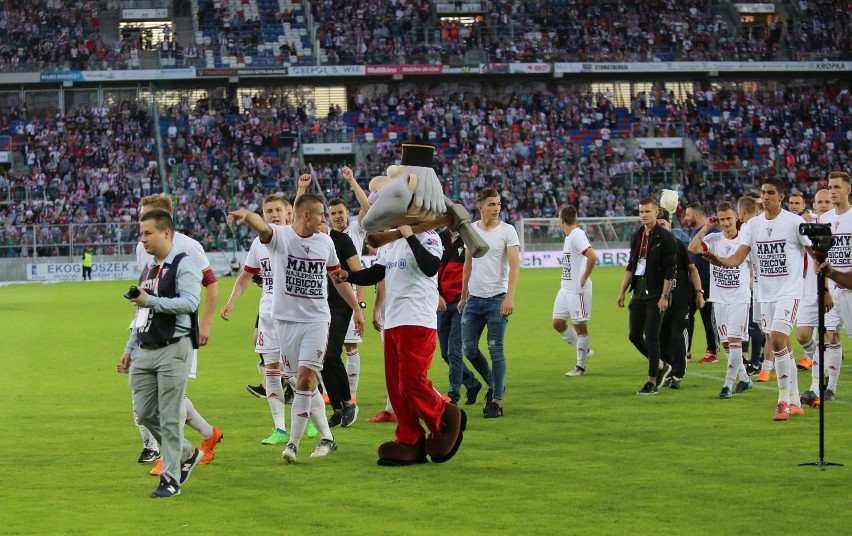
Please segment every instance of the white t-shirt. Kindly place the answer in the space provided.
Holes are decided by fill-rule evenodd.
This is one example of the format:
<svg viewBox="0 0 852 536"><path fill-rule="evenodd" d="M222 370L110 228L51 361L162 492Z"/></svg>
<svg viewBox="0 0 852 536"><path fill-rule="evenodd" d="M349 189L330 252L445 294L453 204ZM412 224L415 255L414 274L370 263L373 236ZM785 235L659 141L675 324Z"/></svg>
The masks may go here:
<svg viewBox="0 0 852 536"><path fill-rule="evenodd" d="M422 273L418 266L412 250L405 239L399 239L379 248L375 262L385 267L385 296L383 313L385 329L406 325L411 326L421 326L437 330L437 318L436 313L439 299L437 275L429 277ZM415 235L427 251L440 259L443 253L443 248L440 238L436 232L429 231Z"/></svg>
<svg viewBox="0 0 852 536"><path fill-rule="evenodd" d="M564 241L563 248L562 277L561 288L569 292L576 293L580 293L589 290L591 286L591 279L589 279L584 287L580 287L580 279L585 272L588 260L584 253L591 245L585 232L579 228L574 228Z"/></svg>
<svg viewBox="0 0 852 536"><path fill-rule="evenodd" d="M327 234L315 233L306 237L299 236L291 226L282 226L270 224L273 234L267 246L272 263L273 279L272 317L278 320L297 322L313 322L330 321L330 313L327 301L326 274L341 267L332 240Z"/></svg>
<svg viewBox="0 0 852 536"><path fill-rule="evenodd" d="M740 266L733 268L711 265L711 284L709 301L716 303L728 304L751 303L751 292L749 284L750 272L749 261L745 260ZM703 238L703 243L709 252L713 253L722 258L728 257L734 254L741 245L737 236L730 240L720 232L709 234Z"/></svg>
<svg viewBox="0 0 852 536"><path fill-rule="evenodd" d="M202 245L197 241L180 232L174 232L173 247L179 253L186 253L194 262L202 272L211 266ZM140 270L150 263L154 261L154 256L146 252L141 241L137 244L136 251L137 264Z"/></svg>
<svg viewBox="0 0 852 536"><path fill-rule="evenodd" d="M507 292L509 276L508 249L512 247L519 247L520 243L517 233L514 227L502 221L493 229L486 231L480 227L481 220L471 225L489 246L489 251L482 257L472 259L472 267L468 287L469 295L484 298L489 298Z"/></svg>
<svg viewBox="0 0 852 536"><path fill-rule="evenodd" d="M269 252L267 246L260 241L259 237L256 237L252 243L245 262L244 270L252 274L261 276L262 280L262 293L259 306L259 315L263 317L271 317L272 313L273 285L273 277L272 266Z"/></svg>
<svg viewBox="0 0 852 536"><path fill-rule="evenodd" d="M757 260L755 267L759 284L756 290L756 301L765 303L777 301L781 299L801 299L803 295L804 281L805 247L811 245L810 239L799 233L799 225L804 222L803 218L784 209L774 218L768 221L764 213L750 219L740 230L740 243L749 247L756 252Z"/></svg>
<svg viewBox="0 0 852 536"><path fill-rule="evenodd" d="M356 218L353 218L349 224L343 232L351 239L360 258L367 232L360 224Z"/></svg>
<svg viewBox="0 0 852 536"><path fill-rule="evenodd" d="M829 251L828 259L835 270L842 272L847 272L852 271L852 251L850 248L850 242L852 239L852 209L847 210L845 213L838 215L836 209L832 209L820 216L819 222L830 224L835 243Z"/></svg>

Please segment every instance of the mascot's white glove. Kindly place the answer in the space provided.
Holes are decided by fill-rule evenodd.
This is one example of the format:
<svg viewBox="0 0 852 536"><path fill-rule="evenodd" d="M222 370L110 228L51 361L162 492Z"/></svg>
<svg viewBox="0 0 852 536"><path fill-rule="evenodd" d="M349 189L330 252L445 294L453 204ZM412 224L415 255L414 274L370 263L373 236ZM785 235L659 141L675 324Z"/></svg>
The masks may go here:
<svg viewBox="0 0 852 536"><path fill-rule="evenodd" d="M426 173L425 179L421 174L421 179L419 180L414 192L415 202L416 206L425 210L442 214L446 212L446 207L445 198L442 185L434 172L430 173Z"/></svg>

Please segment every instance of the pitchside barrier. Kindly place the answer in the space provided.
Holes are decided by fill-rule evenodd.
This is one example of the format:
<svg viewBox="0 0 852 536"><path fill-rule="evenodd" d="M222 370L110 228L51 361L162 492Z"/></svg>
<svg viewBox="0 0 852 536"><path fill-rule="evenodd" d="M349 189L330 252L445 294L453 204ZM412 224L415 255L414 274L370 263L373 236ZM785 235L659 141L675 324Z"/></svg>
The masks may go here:
<svg viewBox="0 0 852 536"><path fill-rule="evenodd" d="M139 272L133 253L138 239L138 224L134 223L116 224L86 224L10 227L0 230L0 282L42 282L82 280L81 256L84 250L94 251L92 275L94 280L133 280L138 278ZM530 218L515 223L521 244L522 268L539 268L560 267L563 261L561 249L565 238L557 218ZM630 237L639 225L636 217L621 218L580 218L580 227L584 229L597 253L600 266L625 266L628 258ZM223 242L228 250L207 252L215 273L220 277L236 274L245 262L246 252L239 243L234 252L234 240L219 237L211 243ZM364 256L361 263L366 267L373 263L375 257Z"/></svg>

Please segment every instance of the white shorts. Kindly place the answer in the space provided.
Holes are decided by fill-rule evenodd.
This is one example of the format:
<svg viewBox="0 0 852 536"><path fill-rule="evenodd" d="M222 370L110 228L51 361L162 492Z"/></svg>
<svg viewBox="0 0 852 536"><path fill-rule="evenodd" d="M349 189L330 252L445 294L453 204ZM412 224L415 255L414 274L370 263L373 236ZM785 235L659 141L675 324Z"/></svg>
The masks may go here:
<svg viewBox="0 0 852 536"><path fill-rule="evenodd" d="M788 336L792 333L793 327L796 322L797 315L801 300L793 298L787 298L771 302L760 302L761 316L761 328L765 333L769 333L773 331L781 333Z"/></svg>
<svg viewBox="0 0 852 536"><path fill-rule="evenodd" d="M830 330L832 325L836 326L833 331L839 332L842 328L846 329L847 337L852 329L852 291L840 288L835 288L830 290L834 305L833 310L826 312L826 328ZM833 319L833 324L829 324L829 318Z"/></svg>
<svg viewBox="0 0 852 536"><path fill-rule="evenodd" d="M713 302L712 309L715 319L716 326L720 341L724 342L731 338L736 338L742 340L746 340L748 331L748 320L750 304L746 303L731 304L719 303Z"/></svg>
<svg viewBox="0 0 852 536"><path fill-rule="evenodd" d="M285 369L285 374L296 371L300 367L307 367L318 373L322 371L327 347L329 327L329 322L325 321L317 322L295 322L275 320L275 325L280 347L280 353Z"/></svg>
<svg viewBox="0 0 852 536"><path fill-rule="evenodd" d="M362 337L355 332L354 316L350 321L346 336L344 340L344 344L357 344L362 342Z"/></svg>
<svg viewBox="0 0 852 536"><path fill-rule="evenodd" d="M571 319L572 323L585 323L589 321L591 317L592 303L592 292L575 293L560 289L556 297L553 308L553 319Z"/></svg>
<svg viewBox="0 0 852 536"><path fill-rule="evenodd" d="M255 352L262 355L271 354L280 354L280 349L278 335L275 328L275 322L273 318L261 316L258 322L258 328Z"/></svg>

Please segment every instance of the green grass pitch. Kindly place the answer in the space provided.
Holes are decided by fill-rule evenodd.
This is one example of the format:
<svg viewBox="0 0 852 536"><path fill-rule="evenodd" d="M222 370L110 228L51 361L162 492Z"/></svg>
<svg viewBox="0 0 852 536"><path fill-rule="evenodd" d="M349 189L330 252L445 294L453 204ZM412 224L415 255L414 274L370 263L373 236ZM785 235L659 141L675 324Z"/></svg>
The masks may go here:
<svg viewBox="0 0 852 536"><path fill-rule="evenodd" d="M594 355L583 378L563 376L575 363L574 353L550 327L552 301L559 283L557 269L523 270L506 340L508 376L504 419L483 420L479 404L468 408L468 430L458 455L448 463L404 468L376 467L376 447L392 437L392 425L365 422L385 405L381 354L377 333L370 331L363 346L359 420L352 428L335 430L340 449L324 460L308 457L314 441L305 438L299 464L283 465L279 448L259 445L272 426L266 402L247 395L244 385L259 382L251 340L257 292L245 295L228 323L216 317L210 345L200 351L199 379L190 382L188 391L200 413L226 433L212 465L199 467L178 499L155 501L146 497L157 483L136 460L141 444L133 423L127 377L115 373L133 310L122 296L129 282L99 282L0 286L0 534L254 534L274 532L344 534L714 534L848 533L852 516L847 512L851 467L832 467L825 471L796 464L818 459L818 411L779 424L771 420L776 394L774 381L730 400L718 400L725 364L692 364L680 392L663 389L658 397L635 396L644 379L645 362L626 340L627 313L614 305L623 270L601 267L594 273L595 299L590 330ZM852 465L852 408L842 379L837 402L827 406L826 459ZM437 356L430 375L439 390L446 390L446 364ZM235 279L221 279L221 308ZM692 348L700 357L704 347L700 329ZM800 373L800 385L807 388L810 373ZM199 435L189 428L186 437L197 443Z"/></svg>

